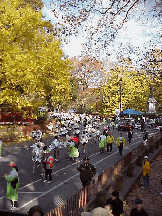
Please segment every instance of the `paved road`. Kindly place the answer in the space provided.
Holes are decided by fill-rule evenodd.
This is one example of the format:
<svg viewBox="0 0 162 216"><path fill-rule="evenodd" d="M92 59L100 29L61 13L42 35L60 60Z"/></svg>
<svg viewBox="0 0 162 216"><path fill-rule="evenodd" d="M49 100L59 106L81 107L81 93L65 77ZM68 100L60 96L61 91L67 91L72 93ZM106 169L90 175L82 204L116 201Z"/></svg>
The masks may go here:
<svg viewBox="0 0 162 216"><path fill-rule="evenodd" d="M15 161L18 167L19 171L20 184L18 204L19 204L19 212L25 212L32 206L38 204L43 208L44 213L48 213L50 210L69 199L72 194L78 192L82 187L79 176L79 173L76 169L79 164L83 162L83 158L86 156L90 156L90 163L96 166L97 170L97 174L100 174L102 170L108 169L110 167L119 160L122 156L119 155L117 146L114 143L113 147L112 154L104 153L99 153L98 143L89 142L87 145L85 154L82 153L81 146L79 148L81 155L76 164L68 160L67 152L67 148L60 149L59 163L55 161L52 175L53 181L51 184L44 183L40 175L39 169L35 175L32 174L32 162L31 158L32 154L31 151L26 149L32 142L27 142L14 146L4 147L2 155L4 156L0 161L0 177L0 209L10 209L10 202L5 199L6 187L6 181L2 177L4 172L9 173L10 169L8 165L11 160ZM131 145L126 142L126 146L123 151L123 156L127 154L129 151L137 146L141 143L143 134L140 130L134 130L134 133ZM43 140L48 146L53 140L53 136L50 136ZM112 134L116 139L119 135L120 131L116 129L113 131L112 129ZM148 129L149 137L158 131ZM127 132L123 131L123 135L127 141Z"/></svg>

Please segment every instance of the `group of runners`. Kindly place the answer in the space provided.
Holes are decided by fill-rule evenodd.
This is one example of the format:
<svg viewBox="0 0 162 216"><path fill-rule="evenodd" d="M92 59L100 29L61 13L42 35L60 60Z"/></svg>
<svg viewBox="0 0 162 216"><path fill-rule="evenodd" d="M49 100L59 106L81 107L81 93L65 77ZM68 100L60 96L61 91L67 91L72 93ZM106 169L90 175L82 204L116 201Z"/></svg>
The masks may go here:
<svg viewBox="0 0 162 216"><path fill-rule="evenodd" d="M33 150L32 160L33 162L33 174L37 173L36 172L36 167L40 168L42 178L46 176L47 158L49 157L49 153L52 158L57 162L59 161L60 148L67 148L67 154L70 161L76 163L76 159L80 156L81 151L84 155L86 152L86 147L89 142L96 144L99 148L100 153L103 153L106 149L107 153L112 153L112 145L114 141L114 137L110 131L109 125L102 130L104 122L98 121L98 118L94 117L95 118L89 118L84 117L84 119L78 118L76 120L67 118L62 120L62 122L59 118L53 126L51 121L50 124L50 129L53 133L54 139L48 147L42 140L42 133L40 130L36 131L35 127L31 134L33 138L33 144L27 149L32 148ZM125 138L120 134L115 143L118 145L120 155L122 155L122 150L125 145ZM80 152L78 149L79 144L82 146ZM53 156L51 156L51 151L53 151Z"/></svg>

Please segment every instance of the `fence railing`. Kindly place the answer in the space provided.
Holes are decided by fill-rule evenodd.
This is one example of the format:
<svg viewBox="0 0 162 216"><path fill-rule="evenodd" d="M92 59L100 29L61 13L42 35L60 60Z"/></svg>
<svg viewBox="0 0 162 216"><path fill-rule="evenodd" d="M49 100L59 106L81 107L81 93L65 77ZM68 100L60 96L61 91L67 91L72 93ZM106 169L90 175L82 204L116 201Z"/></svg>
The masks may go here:
<svg viewBox="0 0 162 216"><path fill-rule="evenodd" d="M47 216L80 216L81 212L91 210L95 207L96 195L100 192L105 190L105 188L108 194L112 189L111 185L117 175L123 173L127 172L127 171L130 167L132 165L136 163L139 156L141 156L148 155L151 150L158 147L159 144L162 139L162 134L160 133L156 133L156 134L148 139L147 143L144 143L144 142L139 145L126 155L120 160L111 167L108 169L103 171L100 175L95 178L90 186L82 189L77 193L72 195L71 197L66 203L59 206L48 213L47 212Z"/></svg>

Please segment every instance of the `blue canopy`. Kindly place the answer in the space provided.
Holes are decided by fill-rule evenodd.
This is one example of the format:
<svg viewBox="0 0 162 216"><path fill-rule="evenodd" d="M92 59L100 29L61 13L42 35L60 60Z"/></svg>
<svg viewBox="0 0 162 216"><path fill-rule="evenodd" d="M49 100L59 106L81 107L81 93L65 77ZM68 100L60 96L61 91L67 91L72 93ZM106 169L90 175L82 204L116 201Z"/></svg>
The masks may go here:
<svg viewBox="0 0 162 216"><path fill-rule="evenodd" d="M132 109L126 109L128 110L124 110L123 113L124 114L130 114L139 115L143 113Z"/></svg>

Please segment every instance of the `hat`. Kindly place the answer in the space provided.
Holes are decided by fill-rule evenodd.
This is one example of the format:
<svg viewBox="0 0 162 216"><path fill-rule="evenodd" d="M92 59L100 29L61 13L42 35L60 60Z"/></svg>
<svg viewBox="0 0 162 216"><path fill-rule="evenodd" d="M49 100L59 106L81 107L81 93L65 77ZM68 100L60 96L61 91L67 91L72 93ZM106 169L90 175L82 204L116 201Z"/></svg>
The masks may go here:
<svg viewBox="0 0 162 216"><path fill-rule="evenodd" d="M135 201L135 204L142 204L142 200L139 198L138 197Z"/></svg>
<svg viewBox="0 0 162 216"><path fill-rule="evenodd" d="M148 159L148 156L145 156L144 159Z"/></svg>
<svg viewBox="0 0 162 216"><path fill-rule="evenodd" d="M110 216L109 211L101 207L99 207L94 209L90 212L85 212L81 213L81 216Z"/></svg>
<svg viewBox="0 0 162 216"><path fill-rule="evenodd" d="M48 149L44 151L47 153L51 153L50 152Z"/></svg>
<svg viewBox="0 0 162 216"><path fill-rule="evenodd" d="M16 163L12 161L11 160L9 166L11 167L16 166Z"/></svg>
<svg viewBox="0 0 162 216"><path fill-rule="evenodd" d="M116 190L112 192L112 196L117 197L118 199L119 195L119 192Z"/></svg>
<svg viewBox="0 0 162 216"><path fill-rule="evenodd" d="M87 157L86 157L82 160L91 160Z"/></svg>

